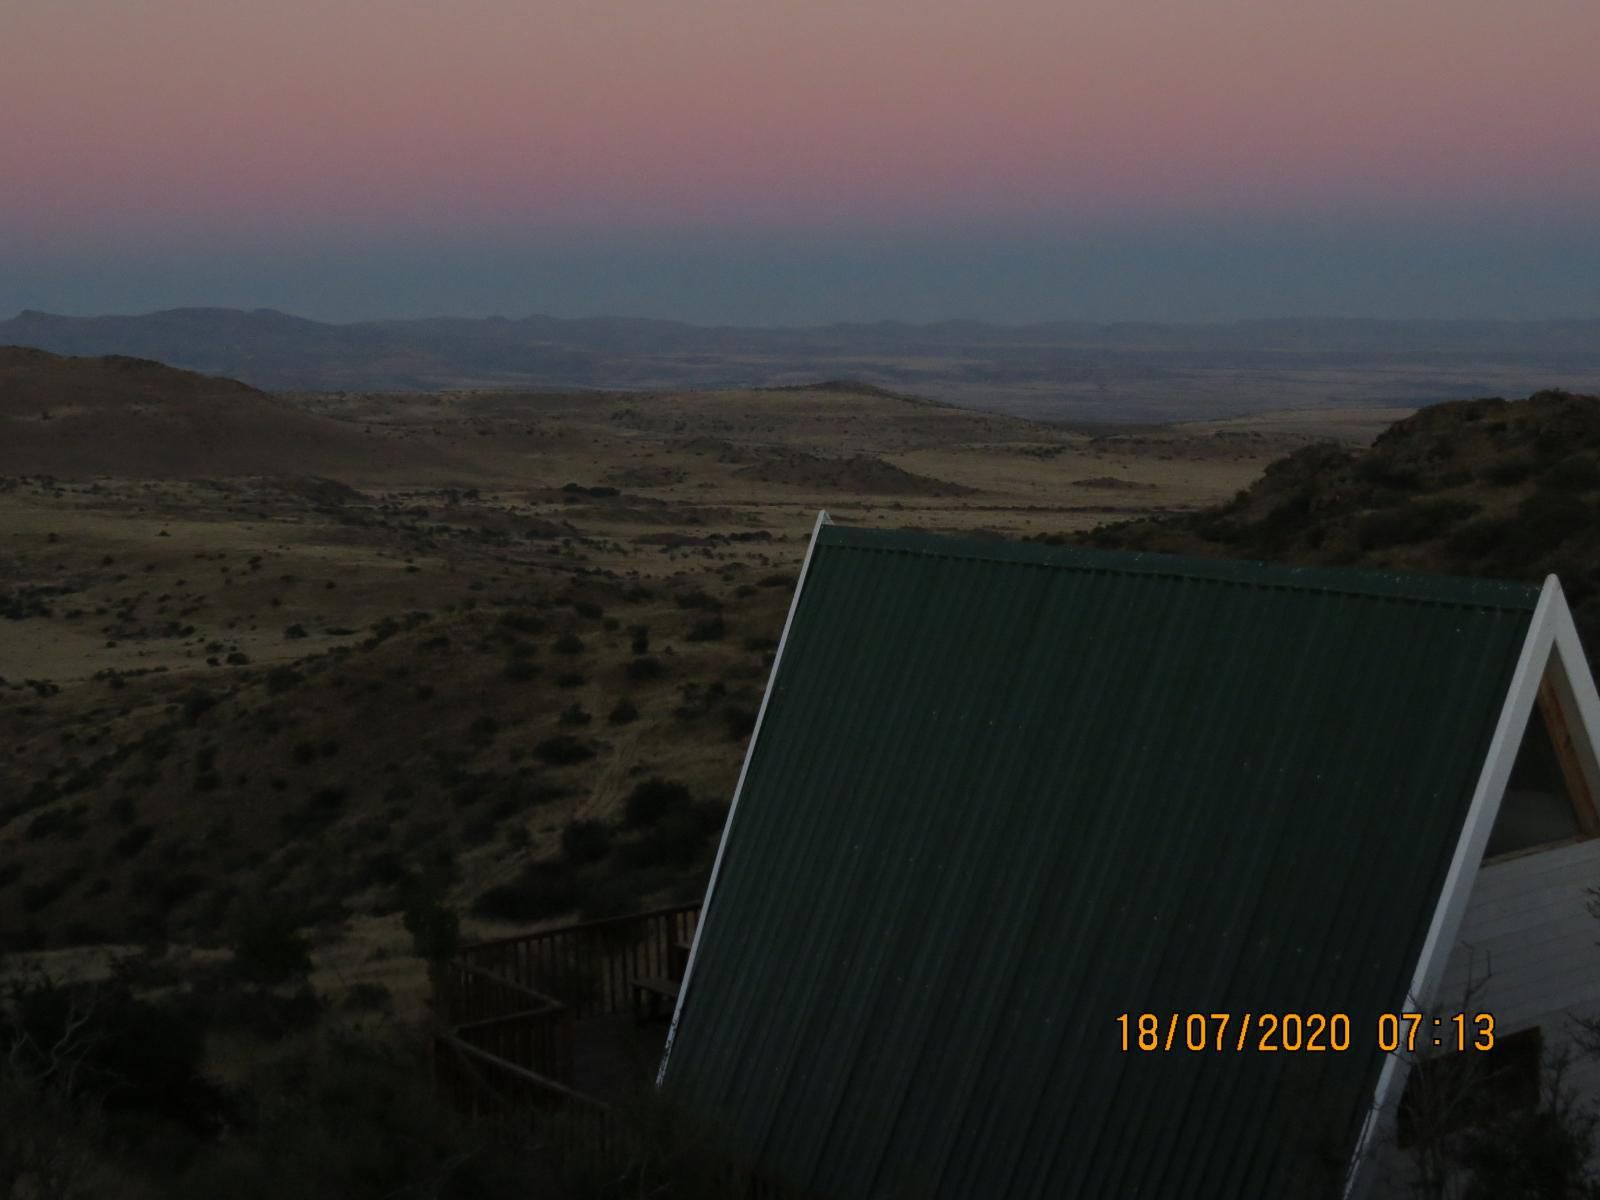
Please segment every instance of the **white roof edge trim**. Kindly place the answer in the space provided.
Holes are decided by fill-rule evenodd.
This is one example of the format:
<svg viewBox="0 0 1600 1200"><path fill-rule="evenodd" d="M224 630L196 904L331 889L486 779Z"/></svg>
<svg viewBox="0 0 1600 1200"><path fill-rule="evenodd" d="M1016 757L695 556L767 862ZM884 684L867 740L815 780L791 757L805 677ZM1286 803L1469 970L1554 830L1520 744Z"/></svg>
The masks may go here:
<svg viewBox="0 0 1600 1200"><path fill-rule="evenodd" d="M1556 688L1561 710L1575 736L1581 766L1587 774L1592 796L1600 799L1600 693L1580 642L1576 626L1568 606L1562 602L1557 611L1555 621L1555 661L1559 663L1565 686Z"/></svg>
<svg viewBox="0 0 1600 1200"><path fill-rule="evenodd" d="M656 1078L656 1086L660 1087L664 1080L675 1037L693 975L706 916L710 911L715 888L747 774L759 739L774 684L781 666L783 655L822 527L833 522L825 509L818 511L758 712L738 778L708 883L668 1032Z"/></svg>
<svg viewBox="0 0 1600 1200"><path fill-rule="evenodd" d="M1407 994L1407 1011L1421 1011L1437 985L1454 946L1491 830L1556 640L1557 626L1573 624L1558 580L1553 574L1545 578L1471 801ZM1396 1052L1386 1056L1347 1170L1344 1197L1350 1200L1371 1180L1362 1181L1362 1168L1387 1109L1398 1104L1406 1064Z"/></svg>

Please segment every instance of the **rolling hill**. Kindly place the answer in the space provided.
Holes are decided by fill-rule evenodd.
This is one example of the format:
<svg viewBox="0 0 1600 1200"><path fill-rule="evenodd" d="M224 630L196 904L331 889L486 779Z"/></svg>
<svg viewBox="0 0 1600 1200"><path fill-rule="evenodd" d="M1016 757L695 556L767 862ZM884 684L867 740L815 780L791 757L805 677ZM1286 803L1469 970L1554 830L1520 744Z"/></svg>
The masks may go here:
<svg viewBox="0 0 1600 1200"><path fill-rule="evenodd" d="M379 474L402 465L418 466L429 457L422 449L372 435L353 423L301 411L238 381L206 376L131 357L69 358L30 348L0 346L0 474L47 474L65 478L98 476L190 478L290 474Z"/></svg>

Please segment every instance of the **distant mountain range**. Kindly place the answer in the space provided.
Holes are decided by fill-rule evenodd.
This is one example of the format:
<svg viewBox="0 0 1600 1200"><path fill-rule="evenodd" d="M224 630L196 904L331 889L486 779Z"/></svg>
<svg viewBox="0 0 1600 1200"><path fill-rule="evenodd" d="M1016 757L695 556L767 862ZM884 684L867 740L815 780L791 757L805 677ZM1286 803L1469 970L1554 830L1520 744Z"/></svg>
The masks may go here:
<svg viewBox="0 0 1600 1200"><path fill-rule="evenodd" d="M1331 403L1413 404L1489 393L1522 394L1541 387L1600 388L1600 320L1501 321L1396 321L1308 318L1186 325L1076 322L1004 325L975 322L837 324L802 328L711 327L633 318L451 318L325 323L267 309L182 308L131 316L70 317L29 310L0 323L0 342L75 355L131 354L280 391L404 391L461 388L568 389L675 389L780 385L842 376L900 390L1033 416L1157 419Z"/></svg>

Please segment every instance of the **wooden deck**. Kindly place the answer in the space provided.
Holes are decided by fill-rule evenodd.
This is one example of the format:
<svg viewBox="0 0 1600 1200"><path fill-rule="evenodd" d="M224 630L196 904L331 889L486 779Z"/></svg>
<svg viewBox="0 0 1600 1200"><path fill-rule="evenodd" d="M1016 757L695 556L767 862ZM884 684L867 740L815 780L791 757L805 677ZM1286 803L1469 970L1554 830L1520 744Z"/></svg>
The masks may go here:
<svg viewBox="0 0 1600 1200"><path fill-rule="evenodd" d="M579 1106L599 1113L654 1085L678 983L683 978L700 908L698 904L569 926L465 947L435 969L436 1060L439 1077L473 1111Z"/></svg>

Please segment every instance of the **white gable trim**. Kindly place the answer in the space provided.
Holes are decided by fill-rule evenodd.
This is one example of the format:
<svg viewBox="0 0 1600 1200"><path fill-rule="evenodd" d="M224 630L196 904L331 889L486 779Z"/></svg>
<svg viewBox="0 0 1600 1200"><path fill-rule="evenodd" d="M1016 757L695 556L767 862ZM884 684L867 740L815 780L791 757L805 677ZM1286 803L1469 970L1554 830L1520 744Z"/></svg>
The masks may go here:
<svg viewBox="0 0 1600 1200"><path fill-rule="evenodd" d="M657 1087L662 1085L694 969L706 916L709 912L739 800L760 734L771 695L822 526L833 523L826 510L819 510L788 611L736 786L703 901L700 919L697 923L656 1079Z"/></svg>
<svg viewBox="0 0 1600 1200"><path fill-rule="evenodd" d="M1582 648L1571 613L1563 598L1554 615L1555 632L1553 663L1561 668L1553 673L1557 701L1573 736L1574 749L1589 787L1590 797L1600 804L1600 695Z"/></svg>
<svg viewBox="0 0 1600 1200"><path fill-rule="evenodd" d="M1407 992L1406 1010L1423 1012L1431 1002L1454 946L1521 741L1527 728L1541 683L1551 665L1558 662L1572 689L1575 712L1568 714L1580 728L1587 771L1593 764L1596 734L1600 734L1600 698L1578 641L1577 632L1558 580L1552 575L1545 579L1440 896ZM1356 1195L1375 1135L1397 1108L1408 1063L1395 1053L1385 1059L1347 1174L1345 1197Z"/></svg>

